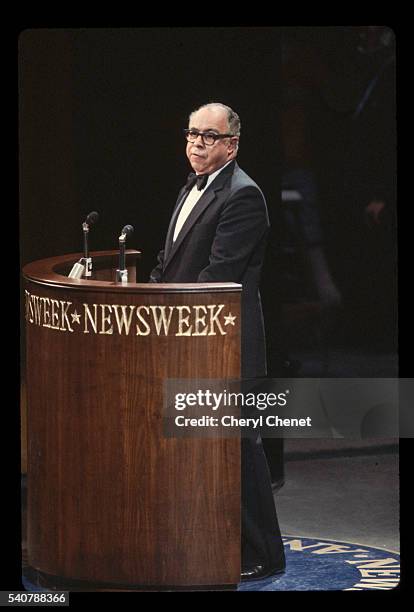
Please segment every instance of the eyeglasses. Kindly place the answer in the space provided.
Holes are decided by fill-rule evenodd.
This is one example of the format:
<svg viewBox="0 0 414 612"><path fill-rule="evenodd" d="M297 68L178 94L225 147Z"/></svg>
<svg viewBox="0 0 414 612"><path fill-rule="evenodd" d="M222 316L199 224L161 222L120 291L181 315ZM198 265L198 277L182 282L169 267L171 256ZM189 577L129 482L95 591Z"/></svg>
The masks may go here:
<svg viewBox="0 0 414 612"><path fill-rule="evenodd" d="M205 145L210 146L214 145L217 140L230 137L234 137L234 134L218 134L214 132L202 132L196 129L184 129L184 133L187 141L192 143L196 141L199 135L202 139Z"/></svg>

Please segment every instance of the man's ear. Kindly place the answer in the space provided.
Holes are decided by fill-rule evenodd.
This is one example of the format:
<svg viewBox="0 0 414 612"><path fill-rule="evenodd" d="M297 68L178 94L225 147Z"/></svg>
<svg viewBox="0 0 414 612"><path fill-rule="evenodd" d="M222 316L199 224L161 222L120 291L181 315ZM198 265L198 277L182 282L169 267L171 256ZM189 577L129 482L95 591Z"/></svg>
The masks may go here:
<svg viewBox="0 0 414 612"><path fill-rule="evenodd" d="M229 149L229 153L231 154L235 152L237 152L238 144L238 139L233 138L231 139L230 140Z"/></svg>

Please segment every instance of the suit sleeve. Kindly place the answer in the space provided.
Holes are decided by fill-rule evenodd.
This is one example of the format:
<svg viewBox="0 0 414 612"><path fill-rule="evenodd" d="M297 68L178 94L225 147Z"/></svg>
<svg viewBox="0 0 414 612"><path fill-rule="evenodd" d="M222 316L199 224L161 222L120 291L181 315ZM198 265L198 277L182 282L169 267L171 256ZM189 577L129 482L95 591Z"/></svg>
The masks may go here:
<svg viewBox="0 0 414 612"><path fill-rule="evenodd" d="M158 263L155 268L154 268L150 274L150 277L149 282L151 283L155 283L160 282L161 277L162 275L164 259L164 250L161 250L158 254L157 258L158 262Z"/></svg>
<svg viewBox="0 0 414 612"><path fill-rule="evenodd" d="M259 189L253 186L246 186L230 197L224 208L219 220L209 259L209 264L199 273L198 282L239 282L243 276L255 250L260 244L268 232L269 223L265 200Z"/></svg>

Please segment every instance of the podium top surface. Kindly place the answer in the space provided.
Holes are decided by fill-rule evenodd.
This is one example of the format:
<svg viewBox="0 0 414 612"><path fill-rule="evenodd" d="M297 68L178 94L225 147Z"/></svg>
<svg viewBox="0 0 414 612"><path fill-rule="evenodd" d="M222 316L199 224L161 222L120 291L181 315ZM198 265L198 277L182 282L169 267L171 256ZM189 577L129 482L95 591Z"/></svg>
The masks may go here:
<svg viewBox="0 0 414 612"><path fill-rule="evenodd" d="M233 282L213 283L141 283L131 282L123 283L115 281L84 279L69 278L68 274L72 266L83 257L83 253L74 253L35 261L25 265L22 272L25 279L45 286L66 288L72 290L87 290L111 292L152 294L163 293L183 293L236 292L242 290L242 285ZM109 268L116 269L117 265L119 252L115 251L99 251L90 253L94 267L102 269ZM132 250L126 250L126 263L127 267L133 266L140 255L140 251Z"/></svg>

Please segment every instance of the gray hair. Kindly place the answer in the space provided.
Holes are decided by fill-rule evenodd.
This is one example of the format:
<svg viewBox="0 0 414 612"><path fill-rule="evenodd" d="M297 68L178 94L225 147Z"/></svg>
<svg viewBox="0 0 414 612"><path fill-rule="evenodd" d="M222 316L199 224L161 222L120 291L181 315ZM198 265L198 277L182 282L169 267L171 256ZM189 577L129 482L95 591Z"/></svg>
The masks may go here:
<svg viewBox="0 0 414 612"><path fill-rule="evenodd" d="M218 102L211 102L203 105L191 112L189 119L191 122L191 117L200 110L207 108L213 108L217 107L222 109L226 111L227 115L227 119L229 128L229 132L233 135L238 137L240 136L241 126L240 119L237 113L232 109L228 106L222 103Z"/></svg>

